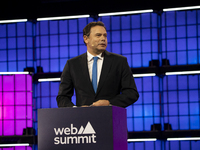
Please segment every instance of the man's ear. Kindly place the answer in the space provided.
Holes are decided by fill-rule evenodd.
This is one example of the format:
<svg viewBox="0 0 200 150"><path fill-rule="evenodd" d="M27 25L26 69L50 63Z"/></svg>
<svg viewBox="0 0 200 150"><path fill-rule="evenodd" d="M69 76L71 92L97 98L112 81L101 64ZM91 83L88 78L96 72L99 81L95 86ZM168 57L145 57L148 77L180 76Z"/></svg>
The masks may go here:
<svg viewBox="0 0 200 150"><path fill-rule="evenodd" d="M87 44L88 42L88 36L84 35L83 38L85 43Z"/></svg>

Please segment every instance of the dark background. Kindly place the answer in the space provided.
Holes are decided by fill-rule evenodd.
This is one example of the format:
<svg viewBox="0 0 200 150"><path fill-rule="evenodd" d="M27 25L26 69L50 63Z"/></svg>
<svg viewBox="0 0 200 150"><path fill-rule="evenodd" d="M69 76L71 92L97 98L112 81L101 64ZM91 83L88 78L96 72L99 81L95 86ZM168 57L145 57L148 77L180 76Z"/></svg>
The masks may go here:
<svg viewBox="0 0 200 150"><path fill-rule="evenodd" d="M42 17L64 16L69 15L77 15L86 14L95 15L99 13L107 12L126 11L137 10L148 9L161 10L164 8L191 6L200 5L200 1L198 0L177 1L175 0L164 0L160 1L156 0L122 0L120 1L112 0L60 0L8 0L4 1L0 1L0 18L1 20L6 19L20 19L25 18L30 19L34 19Z"/></svg>

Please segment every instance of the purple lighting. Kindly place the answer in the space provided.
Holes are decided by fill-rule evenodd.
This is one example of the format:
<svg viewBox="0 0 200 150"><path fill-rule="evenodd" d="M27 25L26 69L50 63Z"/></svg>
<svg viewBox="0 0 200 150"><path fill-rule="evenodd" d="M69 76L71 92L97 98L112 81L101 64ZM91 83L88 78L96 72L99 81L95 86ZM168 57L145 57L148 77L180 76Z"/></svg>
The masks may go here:
<svg viewBox="0 0 200 150"><path fill-rule="evenodd" d="M1 76L0 77L0 136L21 135L22 135L23 131L23 128L30 127L32 127L32 77L29 75L3 75ZM17 149L21 150L26 149L23 147L18 147Z"/></svg>
<svg viewBox="0 0 200 150"><path fill-rule="evenodd" d="M32 148L30 147L19 146L15 147L11 147L5 148L0 148L0 150L32 150Z"/></svg>

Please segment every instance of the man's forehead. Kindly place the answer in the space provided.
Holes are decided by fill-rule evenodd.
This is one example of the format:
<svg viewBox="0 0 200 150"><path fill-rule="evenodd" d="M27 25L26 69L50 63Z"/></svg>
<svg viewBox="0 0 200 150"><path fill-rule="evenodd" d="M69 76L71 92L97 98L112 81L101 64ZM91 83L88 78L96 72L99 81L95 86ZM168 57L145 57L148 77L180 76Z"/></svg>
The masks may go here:
<svg viewBox="0 0 200 150"><path fill-rule="evenodd" d="M91 32L96 33L107 33L105 28L102 26L95 26L91 28Z"/></svg>

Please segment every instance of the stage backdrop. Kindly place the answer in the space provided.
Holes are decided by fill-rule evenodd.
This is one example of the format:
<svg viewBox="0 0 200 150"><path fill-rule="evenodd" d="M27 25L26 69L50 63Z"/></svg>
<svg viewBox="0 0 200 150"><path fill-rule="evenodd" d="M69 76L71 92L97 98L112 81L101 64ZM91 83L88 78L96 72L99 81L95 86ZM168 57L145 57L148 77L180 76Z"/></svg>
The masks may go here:
<svg viewBox="0 0 200 150"><path fill-rule="evenodd" d="M163 59L168 59L171 66L178 65L200 64L200 10L193 10L191 11L180 11L164 12L160 15L153 13L138 14L132 15L99 17L99 20L103 21L107 27L108 37L108 51L124 55L127 59L131 68L148 67L150 60L159 59L161 63ZM67 60L83 53L87 51L83 42L82 35L82 30L86 24L95 20L92 18L83 18L81 19L50 21L42 21L35 24L29 22L25 23L7 24L0 24L0 71L22 71L26 67L34 67L41 66L45 72L62 72L64 66ZM135 104L128 107L127 112L128 131L149 131L152 124L157 123L170 123L173 130L179 130L200 129L199 113L200 99L200 75L176 75L178 76L151 77L135 78L140 96L139 100ZM34 127L37 131L37 108L56 108L56 96L58 92L59 82L34 83L33 94L33 111ZM177 141L171 142L158 141L154 142L129 143L129 150L138 149L143 150L147 149L152 150L183 150L188 149L195 150L200 147L200 142L190 141ZM16 129L18 124L12 124ZM7 132L1 129L0 133ZM75 96L72 98L75 103ZM17 121L17 117L12 119Z"/></svg>

